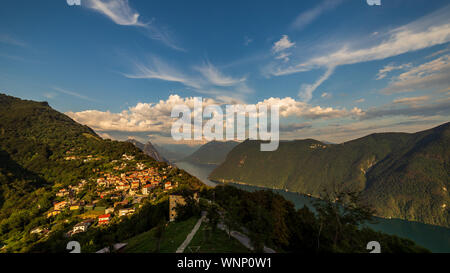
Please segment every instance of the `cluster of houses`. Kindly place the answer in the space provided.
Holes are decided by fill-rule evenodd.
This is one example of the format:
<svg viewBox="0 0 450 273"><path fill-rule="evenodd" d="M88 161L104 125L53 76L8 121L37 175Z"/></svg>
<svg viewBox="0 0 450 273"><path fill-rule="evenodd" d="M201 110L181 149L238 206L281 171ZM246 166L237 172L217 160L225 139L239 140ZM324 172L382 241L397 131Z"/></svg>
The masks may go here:
<svg viewBox="0 0 450 273"><path fill-rule="evenodd" d="M83 162L85 162L101 160L101 158L97 157L93 157L92 155L82 156L78 156L72 155L70 156L66 156L64 159L68 161L75 160L83 160Z"/></svg>
<svg viewBox="0 0 450 273"><path fill-rule="evenodd" d="M80 193L87 183L87 181L85 180L81 180L80 183L74 186L71 185L66 188L63 188L59 190L56 194L56 197L70 197Z"/></svg>
<svg viewBox="0 0 450 273"><path fill-rule="evenodd" d="M326 149L327 147L326 145L318 144L311 144L310 147L312 149L317 149L321 148L322 149Z"/></svg>
<svg viewBox="0 0 450 273"><path fill-rule="evenodd" d="M98 172L99 177L88 184L87 180L82 180L78 185L65 187L59 190L56 195L60 201L53 204L53 208L47 212L47 217L50 218L58 215L65 211L70 211L81 210L86 213L78 216L84 220L74 226L68 234L70 236L78 233L87 231L90 226L96 223L99 226L108 225L114 216L122 217L134 214L137 206L140 206L142 199L148 196L157 189L166 193L179 185L167 180L167 168L158 169L153 167L147 168L142 163L137 163L136 170L116 175L108 172ZM89 186L91 192L94 191L98 199L89 203L84 200L78 200L77 197L79 193ZM110 207L96 206L103 199L114 201L114 205ZM132 157L124 155L124 159L131 160ZM93 214L88 212L93 210Z"/></svg>
<svg viewBox="0 0 450 273"><path fill-rule="evenodd" d="M80 155L73 155L73 150L71 150L66 152L66 156L63 158L67 161L76 160L83 160L83 162L85 162L101 160L101 158L99 157L95 157L92 155L88 155L84 156ZM135 159L135 157L131 155L123 154L122 157L123 161L124 160L130 161Z"/></svg>
<svg viewBox="0 0 450 273"><path fill-rule="evenodd" d="M126 173L123 173L119 176L109 173L100 172L101 177L96 180L99 197L103 198L107 196L117 196L117 194L132 196L141 194L145 196L149 195L152 190L156 188L162 188L166 191L170 190L177 186L172 183L173 182L167 181L167 175L160 175L159 170L155 168L142 169ZM165 174L165 169L162 170Z"/></svg>

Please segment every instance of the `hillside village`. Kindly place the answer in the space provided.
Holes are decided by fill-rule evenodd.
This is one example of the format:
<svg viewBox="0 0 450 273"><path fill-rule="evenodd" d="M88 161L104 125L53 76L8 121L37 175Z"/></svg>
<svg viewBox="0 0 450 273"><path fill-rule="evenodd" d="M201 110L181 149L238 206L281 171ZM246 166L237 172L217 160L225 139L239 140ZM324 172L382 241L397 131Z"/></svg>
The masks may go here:
<svg viewBox="0 0 450 273"><path fill-rule="evenodd" d="M112 171L103 171L96 169L92 170L95 175L89 179L83 179L76 185L68 185L57 190L52 208L45 213L46 218L56 223L60 220L67 222L74 216L80 220L65 234L69 237L81 232L85 232L92 226L100 227L109 225L114 222L120 222L121 218L134 214L142 205L144 198L152 201L156 200L163 194L168 194L178 187L178 182L168 181L168 174L176 169L170 165L163 167L148 167L140 162L135 162L134 157L123 153L122 160L111 161L115 165ZM36 227L29 233L41 236L47 236L51 232L51 228ZM171 203L171 212L169 217L172 221L175 216L174 207L179 203L184 203L182 196L170 195L170 199L179 200L179 202ZM65 157L65 160L82 160L86 162L100 159L91 155L85 156L72 156Z"/></svg>

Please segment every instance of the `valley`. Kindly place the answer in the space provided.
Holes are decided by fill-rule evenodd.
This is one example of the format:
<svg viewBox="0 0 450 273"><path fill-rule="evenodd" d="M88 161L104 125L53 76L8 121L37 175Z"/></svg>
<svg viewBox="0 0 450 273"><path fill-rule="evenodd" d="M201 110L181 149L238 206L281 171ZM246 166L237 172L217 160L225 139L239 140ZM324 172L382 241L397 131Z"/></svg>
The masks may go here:
<svg viewBox="0 0 450 273"><path fill-rule="evenodd" d="M448 228L399 219L395 219L377 218L377 224L368 224L369 227L375 230L410 239L436 253L446 253L450 252L450 229ZM287 200L294 203L296 210L306 206L314 211L313 203L316 198L302 194L281 189L272 189L246 184L226 183L229 185L251 192L262 190L270 190L282 196ZM195 164L184 162L178 162L177 166L194 176L198 178L204 183L209 186L213 186L223 185L223 183L213 181L208 178L211 173L217 166L212 166Z"/></svg>

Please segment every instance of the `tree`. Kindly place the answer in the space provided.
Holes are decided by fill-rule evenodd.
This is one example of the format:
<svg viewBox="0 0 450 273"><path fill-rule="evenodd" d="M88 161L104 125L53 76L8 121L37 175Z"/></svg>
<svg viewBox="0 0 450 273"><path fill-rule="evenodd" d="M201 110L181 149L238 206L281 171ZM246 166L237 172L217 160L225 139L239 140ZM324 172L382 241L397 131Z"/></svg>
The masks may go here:
<svg viewBox="0 0 450 273"><path fill-rule="evenodd" d="M183 196L185 203L184 205L177 205L175 209L177 214L176 221L181 221L186 220L193 216L198 216L200 213L200 207L197 201L194 197L195 193L194 191L186 188L182 188L177 191L179 195Z"/></svg>
<svg viewBox="0 0 450 273"><path fill-rule="evenodd" d="M320 242L321 238L329 236L333 244L333 248L336 252L338 249L338 243L343 235L345 230L357 229L359 225L372 220L375 212L373 208L364 202L361 196L360 192L349 189L340 190L335 187L332 192L325 190L321 196L321 200L315 201L314 206L318 214L319 226L317 238L317 248L320 252L321 247ZM326 232L326 234L322 234L322 232Z"/></svg>
<svg viewBox="0 0 450 273"><path fill-rule="evenodd" d="M157 241L156 248L155 252L159 253L160 251L160 245L162 241L164 234L166 226L166 220L164 219L162 219L159 224L155 227L154 237Z"/></svg>
<svg viewBox="0 0 450 273"><path fill-rule="evenodd" d="M273 221L273 228L272 237L274 241L278 244L282 246L289 246L289 229L287 226L285 218L286 218L288 212L286 206L285 208L285 203L281 196L274 196L272 199L271 213Z"/></svg>
<svg viewBox="0 0 450 273"><path fill-rule="evenodd" d="M206 212L207 212L206 216L207 218L206 225L204 229L204 240L208 242L211 237L211 235L215 233L217 229L217 226L220 220L219 206L214 203L210 203L206 208Z"/></svg>
<svg viewBox="0 0 450 273"><path fill-rule="evenodd" d="M213 233L215 232L217 228L217 224L219 223L220 219L219 207L216 204L212 203L208 208L207 212L208 224L211 229L211 230Z"/></svg>
<svg viewBox="0 0 450 273"><path fill-rule="evenodd" d="M251 221L248 223L249 231L249 238L255 252L260 253L264 252L264 246L271 236L273 231L273 222L267 210L259 206L255 206L254 210L254 214Z"/></svg>
<svg viewBox="0 0 450 273"><path fill-rule="evenodd" d="M229 238L231 241L231 231L235 230L240 228L239 221L239 212L238 214L239 206L239 201L235 198L231 198L230 201L229 205L224 213L223 222L226 227Z"/></svg>

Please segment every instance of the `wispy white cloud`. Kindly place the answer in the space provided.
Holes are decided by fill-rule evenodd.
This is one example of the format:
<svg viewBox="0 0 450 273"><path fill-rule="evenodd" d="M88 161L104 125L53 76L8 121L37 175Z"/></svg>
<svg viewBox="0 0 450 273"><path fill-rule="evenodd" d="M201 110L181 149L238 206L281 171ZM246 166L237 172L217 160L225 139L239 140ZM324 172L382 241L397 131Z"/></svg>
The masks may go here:
<svg viewBox="0 0 450 273"><path fill-rule="evenodd" d="M324 92L323 94L322 92L321 98L326 98L327 99L332 97L332 94L330 93Z"/></svg>
<svg viewBox="0 0 450 273"><path fill-rule="evenodd" d="M168 28L163 28L156 25L156 20L154 20L144 28L147 30L147 35L152 39L157 40L161 42L167 46L175 50L184 52L188 51L186 49L178 45L178 44L175 40L171 34L167 29Z"/></svg>
<svg viewBox="0 0 450 273"><path fill-rule="evenodd" d="M282 52L277 56L276 55L275 59L280 59L284 61L285 62L287 62L291 59L288 57L292 55L292 53Z"/></svg>
<svg viewBox="0 0 450 273"><path fill-rule="evenodd" d="M52 99L55 98L56 94L52 92L46 92L42 95L46 98L48 99Z"/></svg>
<svg viewBox="0 0 450 273"><path fill-rule="evenodd" d="M448 52L450 52L450 45L445 48L441 50L439 50L433 53L426 57L428 58L432 58Z"/></svg>
<svg viewBox="0 0 450 273"><path fill-rule="evenodd" d="M83 0L83 6L102 14L109 18L117 25L138 27L146 30L146 34L152 39L160 41L173 49L180 51L186 51L176 44L168 31L160 27L156 26L155 20L148 22L143 22L139 13L130 6L128 0Z"/></svg>
<svg viewBox="0 0 450 273"><path fill-rule="evenodd" d="M323 14L335 8L343 2L343 0L325 0L315 7L309 10L303 12L298 15L292 23L291 25L291 29L301 30L302 29L313 22Z"/></svg>
<svg viewBox="0 0 450 273"><path fill-rule="evenodd" d="M329 66L326 71L315 83L311 84L302 84L298 95L303 101L307 102L311 100L312 98L313 92L325 81L333 74L335 67L333 66Z"/></svg>
<svg viewBox="0 0 450 273"><path fill-rule="evenodd" d="M428 101L428 98L424 97L416 97L414 98L405 98L396 100L391 104L384 105L369 109L365 113L361 118L364 120L371 119L378 119L384 117L395 117L404 116L415 117L419 120L424 117L439 116L446 117L447 121L450 114L450 99L443 99L432 101L433 102L423 103Z"/></svg>
<svg viewBox="0 0 450 273"><path fill-rule="evenodd" d="M134 63L134 69L133 73L122 74L126 77L134 79L155 79L172 82L178 82L188 87L201 94L205 94L216 97L216 99L221 98L229 101L232 97L236 100L240 101L244 100L244 95L255 92L246 83L246 77L234 77L226 75L211 63L207 62L200 66L193 67L193 71L181 72L177 69L170 66L166 63L157 58L152 58L149 64L144 64L137 62Z"/></svg>
<svg viewBox="0 0 450 273"><path fill-rule="evenodd" d="M450 84L450 53L433 60L411 68L396 77L394 77L388 86L382 90L382 93L389 94L395 93L410 92L418 90L437 90L447 88Z"/></svg>
<svg viewBox="0 0 450 273"><path fill-rule="evenodd" d="M218 101L230 104L245 104L246 99L248 95L254 93L254 90L250 87L244 82L238 84L234 86L223 88L212 86L206 86L202 89L195 90L197 93L213 97Z"/></svg>
<svg viewBox="0 0 450 273"><path fill-rule="evenodd" d="M207 81L214 85L219 86L232 86L246 81L246 77L238 78L231 78L233 77L223 75L216 67L211 64L211 63L208 62L202 66L194 68L197 70L207 79Z"/></svg>
<svg viewBox="0 0 450 273"><path fill-rule="evenodd" d="M418 97L412 97L400 98L393 100L393 103L398 104L415 104L419 102L423 102L429 100L430 97L428 96L422 96Z"/></svg>
<svg viewBox="0 0 450 273"><path fill-rule="evenodd" d="M97 101L91 98L73 91L72 91L58 87L52 87L52 89L58 92L75 97L85 100L93 102L97 102ZM48 96L51 93L47 93ZM54 93L53 96L54 98Z"/></svg>
<svg viewBox="0 0 450 273"><path fill-rule="evenodd" d="M294 46L296 44L292 42L289 39L288 35L283 35L281 39L274 43L272 50L274 53L278 53L279 52L290 48Z"/></svg>
<svg viewBox="0 0 450 273"><path fill-rule="evenodd" d="M3 34L0 34L0 44L3 44L11 46L18 48L27 48L29 47L27 43L11 35L5 33L1 33ZM5 58L10 60L22 62L26 62L30 61L30 60L18 55L2 52L0 53L0 58Z"/></svg>
<svg viewBox="0 0 450 273"><path fill-rule="evenodd" d="M19 47L27 47L28 45L24 42L10 35L6 34L0 34L0 43L6 44Z"/></svg>
<svg viewBox="0 0 450 273"><path fill-rule="evenodd" d="M348 46L346 46L336 52L318 57L313 58L297 65L275 70L272 74L276 76L286 75L301 72L308 71L320 67L324 67L332 65L339 65L354 64L358 63L385 59L394 56L440 44L446 43L450 41L450 24L442 24L444 25L434 26L418 31L410 29L406 26L393 31L390 38L372 47L359 49L352 49Z"/></svg>
<svg viewBox="0 0 450 273"><path fill-rule="evenodd" d="M404 64L396 66L392 64L387 65L378 71L380 72L377 73L377 78L375 79L379 80L384 79L387 75L389 73L395 70L402 70L408 68L412 66L412 63L406 63L408 64Z"/></svg>
<svg viewBox="0 0 450 273"><path fill-rule="evenodd" d="M327 68L326 73L322 76L313 85L304 85L301 90L300 95L307 99L310 98L315 89L323 83L333 72L336 67L339 66L384 59L406 53L445 43L450 42L450 17L448 17L450 10L450 5L440 10L401 27L392 30L382 35L377 35L378 43L371 46L359 48L350 44L346 44L339 50L312 58L296 65L270 67L269 74L276 76L286 75L313 70L319 68ZM371 37L367 40L371 41L375 38Z"/></svg>
<svg viewBox="0 0 450 273"><path fill-rule="evenodd" d="M297 123L281 124L279 130L280 128L280 132L287 132L292 133L299 132L299 131L307 129L312 128L312 124L309 122L307 123Z"/></svg>
<svg viewBox="0 0 450 273"><path fill-rule="evenodd" d="M201 79L187 76L155 57L151 59L150 64L143 64L139 62L134 62L134 68L135 70L133 74L124 74L125 77L133 79L157 79L165 81L176 82L181 83L186 86L194 88L202 88L203 84Z"/></svg>
<svg viewBox="0 0 450 273"><path fill-rule="evenodd" d="M138 26L142 27L147 25L139 21L140 14L131 8L127 0L83 0L83 6L87 7L100 13L108 17L114 22L119 25L130 26Z"/></svg>
<svg viewBox="0 0 450 273"><path fill-rule="evenodd" d="M275 55L275 59L279 60L283 60L284 63L290 62L289 61L292 54L291 52L287 52L287 50L295 46L295 43L290 41L288 36L287 35L283 35L281 39L274 43L272 47L272 55L273 53Z"/></svg>

